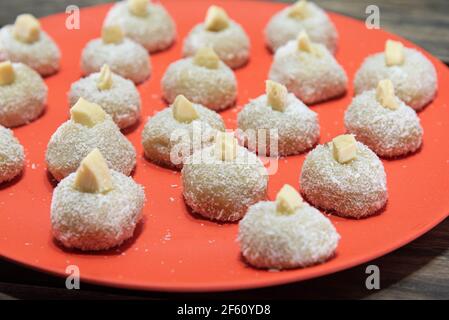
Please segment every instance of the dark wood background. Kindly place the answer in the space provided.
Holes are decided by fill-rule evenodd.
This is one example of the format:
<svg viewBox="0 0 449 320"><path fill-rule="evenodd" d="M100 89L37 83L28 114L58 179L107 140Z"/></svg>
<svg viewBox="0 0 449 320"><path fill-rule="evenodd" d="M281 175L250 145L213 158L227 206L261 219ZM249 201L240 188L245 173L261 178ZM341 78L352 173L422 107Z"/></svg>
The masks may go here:
<svg viewBox="0 0 449 320"><path fill-rule="evenodd" d="M298 283L262 289L233 292L208 294L173 294L157 292L143 292L114 289L90 285L82 283L81 290L66 290L64 280L28 269L0 259L0 299L159 299L184 298L217 299L236 298L249 299L253 298L270 299L396 299L449 299L449 219L445 219L441 224L425 235L399 250L371 262L333 275ZM449 64L449 0L316 0L323 8L364 20L366 6L372 4L378 5L381 13L381 27L403 36L420 45ZM39 17L62 11L70 4L75 4L81 7L110 1L104 0L0 0L0 25L12 23L16 15L27 11ZM369 290L365 288L366 268L368 264L375 264L380 268L381 290Z"/></svg>

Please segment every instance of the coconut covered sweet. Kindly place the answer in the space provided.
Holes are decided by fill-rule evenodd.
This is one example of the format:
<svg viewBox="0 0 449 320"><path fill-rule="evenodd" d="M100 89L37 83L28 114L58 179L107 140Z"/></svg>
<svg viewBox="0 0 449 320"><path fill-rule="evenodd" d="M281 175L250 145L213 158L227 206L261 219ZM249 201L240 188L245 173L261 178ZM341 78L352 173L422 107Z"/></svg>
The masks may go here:
<svg viewBox="0 0 449 320"><path fill-rule="evenodd" d="M14 127L26 124L34 120L40 116L44 110L47 102L48 89L45 83L37 72L24 64L20 63L12 63L7 61L0 63L0 125L8 127Z"/></svg>
<svg viewBox="0 0 449 320"><path fill-rule="evenodd" d="M324 262L333 256L337 247L340 237L332 223L320 212L302 200L296 190L286 184L278 194L276 201L263 201L250 206L244 218L240 221L239 226L238 240L240 244L242 254L246 262L257 268L278 269L288 269L309 266Z"/></svg>
<svg viewBox="0 0 449 320"><path fill-rule="evenodd" d="M402 43L394 41L387 40L385 51L371 55L366 58L357 72L356 72L354 81L355 93L359 94L366 90L375 89L379 81L386 79L390 79L393 83L397 97L401 99L405 104L417 111L422 109L433 100L436 95L438 86L436 70L432 63L420 52L414 49L403 47Z"/></svg>
<svg viewBox="0 0 449 320"><path fill-rule="evenodd" d="M24 166L24 149L18 140L14 135L12 131L0 125L0 184L6 182L10 181L16 177L21 174Z"/></svg>
<svg viewBox="0 0 449 320"><path fill-rule="evenodd" d="M84 75L88 75L92 73L100 72L103 65L107 64L110 68L112 72L132 81L137 84L141 83L150 77L152 69L148 53L141 45L134 41L125 37L123 31L118 25L104 27L102 33L102 38L91 40L82 51L81 64L82 71Z"/></svg>
<svg viewBox="0 0 449 320"><path fill-rule="evenodd" d="M266 199L268 176L267 172L262 163L255 154L250 152L245 148L236 145L235 138L218 138L215 145L210 146L196 152L185 161L182 171L183 193L185 201L192 211L208 219L225 222L240 220L245 214L250 206L258 202Z"/></svg>
<svg viewBox="0 0 449 320"><path fill-rule="evenodd" d="M194 57L182 59L170 64L162 79L161 84L164 98L171 104L178 95L183 95L189 100L194 103L200 104L215 111L219 111L231 107L235 103L237 95L237 82L234 74L232 70L222 62L211 48L203 48L197 52Z"/></svg>
<svg viewBox="0 0 449 320"><path fill-rule="evenodd" d="M356 142L353 137L349 139L341 135L343 141L334 141L323 145L319 145L307 155L302 168L300 182L302 193L309 202L315 206L340 216L357 219L367 217L380 211L386 204L388 197L385 171L382 163L373 151L360 142Z"/></svg>
<svg viewBox="0 0 449 320"><path fill-rule="evenodd" d="M381 94L378 86L377 93L374 89L366 91L355 97L345 113L345 125L348 132L354 134L358 140L366 145L379 156L389 158L403 156L414 152L422 146L423 132L419 118L415 111L398 98L392 93L391 99L395 99L393 108L384 106L378 96Z"/></svg>
<svg viewBox="0 0 449 320"><path fill-rule="evenodd" d="M112 118L115 123L122 129L126 128L133 125L138 121L140 116L141 102L140 94L133 82L122 77L110 71L108 66L104 65L101 72L94 73L72 84L68 97L70 107L74 106L78 100L82 97L89 101L100 105Z"/></svg>
<svg viewBox="0 0 449 320"><path fill-rule="evenodd" d="M295 4L284 9L279 12L272 17L266 27L265 32L266 42L269 49L275 52L290 41L295 39L301 31L307 32L313 42L323 44L331 53L335 53L338 43L338 35L337 30L325 11L312 2L301 0Z"/></svg>
<svg viewBox="0 0 449 320"><path fill-rule="evenodd" d="M108 169L106 162L98 149L94 149L81 163L77 171L62 180L54 190L51 207L51 217L52 231L55 238L66 248L88 251L106 250L120 245L126 240L133 236L136 226L141 219L145 198L143 187L139 185L130 178L116 171Z"/></svg>
<svg viewBox="0 0 449 320"><path fill-rule="evenodd" d="M167 49L172 45L176 37L176 31L175 24L172 18L163 6L159 3L155 3L148 0L129 0L118 2L111 8L106 17L104 23L105 26L114 25L120 25L127 37L138 43L151 53Z"/></svg>
<svg viewBox="0 0 449 320"><path fill-rule="evenodd" d="M8 25L0 29L0 60L9 60L13 62L22 63L27 65L43 76L47 76L56 73L59 69L61 54L59 49L54 41L46 32L42 30L39 21L31 15L27 14L22 14L17 17L14 25Z"/></svg>
<svg viewBox="0 0 449 320"><path fill-rule="evenodd" d="M202 148L213 144L217 131L224 131L225 127L222 118L216 113L201 105L192 103L183 96L178 96L174 103L167 108L155 114L153 117L149 118L142 133L142 142L146 158L153 162L168 168L181 169L185 158L189 156L194 152Z"/></svg>
<svg viewBox="0 0 449 320"><path fill-rule="evenodd" d="M312 111L283 86L277 83L271 81L267 81L267 93L249 102L238 115L238 127L244 144L252 151L259 152L262 147L266 149L261 151L266 155L277 156L285 156L299 154L313 147L318 141L320 134L320 129L318 121L318 115ZM278 150L271 150L272 143ZM270 136L270 129L272 133Z"/></svg>
<svg viewBox="0 0 449 320"><path fill-rule="evenodd" d="M226 12L222 8L215 6L211 6L206 16L205 22L197 25L192 29L184 41L183 52L184 56L194 56L198 50L204 47L212 47L222 61L232 69L236 69L242 67L248 62L250 53L250 41L246 33L240 25L229 18Z"/></svg>
<svg viewBox="0 0 449 320"><path fill-rule="evenodd" d="M269 79L280 83L286 86L289 92L293 93L302 101L307 105L320 102L343 95L346 91L347 83L347 77L343 68L335 59L331 53L321 44L311 42L308 36L304 32L299 35L297 40L291 41L277 51L269 73Z"/></svg>
<svg viewBox="0 0 449 320"><path fill-rule="evenodd" d="M71 110L71 119L61 125L51 137L47 147L46 158L48 169L55 179L60 180L71 173L76 171L82 161L93 149L98 148L101 152L110 168L126 175L130 175L136 163L136 152L133 146L120 131L110 116L106 114L100 106L81 99Z"/></svg>

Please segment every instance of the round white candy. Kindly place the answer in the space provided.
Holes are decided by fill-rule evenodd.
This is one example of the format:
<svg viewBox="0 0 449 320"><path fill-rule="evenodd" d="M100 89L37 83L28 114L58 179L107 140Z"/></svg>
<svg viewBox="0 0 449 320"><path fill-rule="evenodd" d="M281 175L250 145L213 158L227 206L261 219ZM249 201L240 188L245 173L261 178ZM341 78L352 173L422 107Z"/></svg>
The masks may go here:
<svg viewBox="0 0 449 320"><path fill-rule="evenodd" d="M26 124L34 120L40 116L44 110L47 102L47 98L48 90L46 84L38 73L24 64L20 63L13 63L15 78L14 82L8 85L0 85L0 125L8 127L13 127Z"/></svg>
<svg viewBox="0 0 449 320"><path fill-rule="evenodd" d="M18 176L22 172L24 165L24 149L11 130L5 128L0 125L0 184L11 180Z"/></svg>
<svg viewBox="0 0 449 320"><path fill-rule="evenodd" d="M78 191L73 187L76 173L73 173L61 181L55 189L53 194L51 208L51 222L53 235L65 247L87 251L105 250L118 246L128 239L132 237L137 224L141 218L141 213L145 200L145 194L143 188L128 177L118 172L111 170L112 181L114 188L105 194L99 193L86 193Z"/></svg>
<svg viewBox="0 0 449 320"><path fill-rule="evenodd" d="M238 240L240 244L242 255L248 263L257 268L284 269L305 267L326 261L333 256L338 244L340 237L332 223L316 209L306 204L291 214L279 214L276 210L276 203L263 201L251 206L245 216L239 224Z"/></svg>
<svg viewBox="0 0 449 320"><path fill-rule="evenodd" d="M320 129L318 121L318 115L312 111L292 94L289 94L287 98L287 105L284 111L277 111L267 104L267 96L263 95L249 102L238 115L238 127L241 131L242 137L249 149L253 151L260 151L258 147L266 145L266 155L273 155L270 144L277 145L277 154L280 156L292 155L301 153L311 148L317 143L320 133ZM271 141L270 130L274 130L272 137L275 137L275 141ZM259 139L265 135L265 139Z"/></svg>
<svg viewBox="0 0 449 320"><path fill-rule="evenodd" d="M130 126L136 123L140 116L141 100L140 95L133 82L113 73L112 76L112 87L106 90L101 90L96 86L100 77L100 73L94 73L84 78L83 78L72 84L68 97L70 108L82 97L90 102L100 105L112 118L115 123L122 129Z"/></svg>
<svg viewBox="0 0 449 320"><path fill-rule="evenodd" d="M212 144L218 131L224 131L225 127L222 118L217 113L198 104L192 104L199 115L199 118L189 123L183 123L176 120L173 116L173 106L160 111L148 120L142 133L142 143L144 148L145 156L153 162L170 168L181 169L185 158L189 156L195 151ZM171 159L173 155L176 159Z"/></svg>
<svg viewBox="0 0 449 320"><path fill-rule="evenodd" d="M230 68L220 61L218 69L209 69L205 67L195 65L192 58L185 58L170 64L162 79L161 84L164 97L169 103L173 103L176 97L182 94L190 101L204 106L216 111L225 109L231 106L235 103L237 95L237 82L234 73Z"/></svg>
<svg viewBox="0 0 449 320"><path fill-rule="evenodd" d="M423 130L420 124L420 121L415 111L406 105L401 100L396 98L400 108L395 110L391 110L384 107L376 100L376 90L370 90L362 93L354 98L351 104L346 111L344 120L347 131L355 135L357 139L366 145L378 155L382 157L392 157L403 156L419 149L422 143Z"/></svg>
<svg viewBox="0 0 449 320"><path fill-rule="evenodd" d="M262 163L255 154L250 152L245 148L238 146L236 158L232 160L226 160L224 161L217 159L214 153L215 149L215 145L196 152L185 161L182 171L183 191L184 197L186 202L193 211L203 216L212 220L225 221L235 221L241 219L245 214L249 206L266 198L268 178L267 172Z"/></svg>
<svg viewBox="0 0 449 320"><path fill-rule="evenodd" d="M331 53L335 53L337 48L338 36L337 30L325 11L320 8L314 3L308 3L307 5L309 14L307 18L301 19L292 18L289 15L291 7L287 7L276 14L272 17L266 27L265 32L266 41L269 48L274 52L279 48L291 41L296 39L298 35L301 31L306 31L312 41L318 43L325 45Z"/></svg>
<svg viewBox="0 0 449 320"><path fill-rule="evenodd" d="M379 81L386 79L390 79L393 83L396 95L409 106L418 111L434 99L437 91L437 77L435 68L429 60L421 53L414 49L408 48L404 48L405 59L403 65L387 66L385 62L385 55L383 52L372 55L366 58L357 72L356 72L354 81L355 93L359 94L364 91L376 88Z"/></svg>
<svg viewBox="0 0 449 320"><path fill-rule="evenodd" d="M341 95L345 93L347 84L347 77L344 70L338 63L330 52L322 44L313 44L318 54L305 52L299 50L297 41L291 41L277 50L269 74L269 78L286 86L289 92L293 93L302 101L306 104L311 104L327 100Z"/></svg>
<svg viewBox="0 0 449 320"><path fill-rule="evenodd" d="M357 154L356 158L348 163L342 164L336 161L333 156L332 143L319 145L307 155L302 168L300 180L301 191L307 200L315 206L339 215L356 219L366 217L376 213L385 206L388 198L386 180L386 176L383 165L375 153L362 143L357 142Z"/></svg>
<svg viewBox="0 0 449 320"><path fill-rule="evenodd" d="M105 44L102 39L96 39L89 42L83 50L81 60L81 67L84 75L88 75L92 73L100 72L103 65L106 64L110 67L111 71L123 77L131 80L137 84L141 83L150 77L151 73L151 65L149 56L146 50L139 44L129 39L125 38L121 43L115 44L113 43Z"/></svg>
<svg viewBox="0 0 449 320"><path fill-rule="evenodd" d="M33 43L23 43L16 39L13 34L13 25L4 26L0 31L0 60L9 60L13 62L20 62L29 66L43 76L47 76L53 74L59 70L61 54L59 49L54 41L45 31L41 30L39 40Z"/></svg>
<svg viewBox="0 0 449 320"><path fill-rule="evenodd" d="M167 49L172 45L176 37L176 30L174 21L162 5L158 3L148 3L146 16L136 16L132 14L128 8L128 1L122 1L117 3L111 8L106 17L104 23L105 26L114 25L120 25L127 37L142 45L147 50L151 53Z"/></svg>
<svg viewBox="0 0 449 320"><path fill-rule="evenodd" d="M104 121L90 128L70 120L62 124L51 137L46 152L46 159L49 171L53 175L55 179L60 180L78 169L81 162L93 149L98 148L104 157L110 168L122 173L126 175L130 175L136 163L136 152L130 141L121 133L119 129L108 115Z"/></svg>
<svg viewBox="0 0 449 320"><path fill-rule="evenodd" d="M223 62L231 68L235 69L243 66L248 62L250 53L250 41L247 35L241 26L234 21L230 21L228 27L221 31L211 31L205 30L204 24L202 23L193 28L184 41L183 52L184 56L192 56L200 49L206 47L212 47Z"/></svg>

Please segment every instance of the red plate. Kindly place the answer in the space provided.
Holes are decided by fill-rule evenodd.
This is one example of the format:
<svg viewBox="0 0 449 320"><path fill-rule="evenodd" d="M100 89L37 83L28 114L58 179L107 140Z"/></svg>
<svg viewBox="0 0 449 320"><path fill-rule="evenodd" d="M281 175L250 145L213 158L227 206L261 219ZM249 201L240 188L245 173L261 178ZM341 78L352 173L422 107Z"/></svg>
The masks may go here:
<svg viewBox="0 0 449 320"><path fill-rule="evenodd" d="M110 5L100 6L81 10L81 30L65 30L66 15L61 14L42 19L43 26L58 43L63 53L62 68L58 74L45 80L50 88L47 112L41 118L29 125L13 130L26 149L27 164L24 174L19 180L0 188L0 256L58 275L64 275L67 266L74 264L79 266L82 280L111 286L151 290L178 291L203 291L253 288L303 280L328 274L360 264L385 254L415 239L443 220L449 213L449 149L446 144L449 139L449 90L440 90L437 99L419 115L425 131L424 146L419 153L408 158L384 162L387 173L390 201L382 215L359 221L330 217L342 237L336 257L325 264L304 269L279 272L270 272L249 268L240 258L239 245L235 242L238 224L219 224L200 219L189 214L183 202L179 174L150 164L143 158L140 135L147 117L164 108L160 90L160 80L169 63L180 58L182 40L193 25L202 20L208 6L215 3L224 7L234 19L243 24L252 41L251 64L236 72L239 85L238 107L222 113L229 127L235 127L237 112L249 99L261 95L272 58L264 46L263 30L270 17L284 6L280 4L251 1L218 1L168 0L163 3L176 20L179 34L177 44L168 51L152 56L154 73L151 79L139 87L143 100L143 117L138 127L127 135L139 152L134 179L145 186L148 201L144 210L145 221L136 233L135 237L117 250L94 254L86 254L64 251L51 238L49 213L53 186L47 175L44 156L47 143L51 135L68 117L67 93L71 83L80 78L80 53L87 41L99 36L102 21ZM365 29L364 23L332 13L340 38L337 58L343 64L352 85L353 74L368 54L383 50L385 40L389 38L402 40L407 46L416 47L411 43L383 31ZM348 93L344 98L312 107L319 114L321 127L321 142L326 142L336 135L344 132L343 114L352 97L353 90L351 84ZM304 156L296 156L280 161L278 173L270 178L269 189L270 198L286 182L298 188L299 175ZM440 88L449 86L449 71L441 62L425 53L436 66Z"/></svg>

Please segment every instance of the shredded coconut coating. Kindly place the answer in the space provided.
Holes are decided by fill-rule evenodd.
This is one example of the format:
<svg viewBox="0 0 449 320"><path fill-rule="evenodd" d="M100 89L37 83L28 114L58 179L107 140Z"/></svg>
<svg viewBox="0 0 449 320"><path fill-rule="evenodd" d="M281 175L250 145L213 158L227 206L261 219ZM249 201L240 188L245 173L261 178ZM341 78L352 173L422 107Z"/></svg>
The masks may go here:
<svg viewBox="0 0 449 320"><path fill-rule="evenodd" d="M289 92L293 93L302 101L306 104L311 104L327 100L341 95L345 93L347 85L347 77L342 67L328 50L322 44L314 44L321 57L298 50L297 41L291 41L277 50L274 57L274 61L270 69L269 78L286 86Z"/></svg>
<svg viewBox="0 0 449 320"><path fill-rule="evenodd" d="M43 111L47 102L47 96L48 90L46 84L38 73L24 64L20 63L13 63L15 75L15 81L9 85L0 86L0 125L8 127L14 127L26 124L37 118Z"/></svg>
<svg viewBox="0 0 449 320"><path fill-rule="evenodd" d="M115 25L119 24L127 37L142 45L147 50L150 52L155 52L167 49L172 45L176 37L176 28L173 20L164 7L160 4L150 2L148 5L148 14L144 17L138 17L129 12L127 4L127 1L122 1L115 4L108 13L104 21L104 25Z"/></svg>
<svg viewBox="0 0 449 320"><path fill-rule="evenodd" d="M222 161L216 158L214 154L215 145L196 152L185 161L182 171L183 192L186 203L193 211L209 219L225 222L235 221L241 219L247 211L248 207L258 202L266 199L268 176L267 172L262 163L255 154L250 152L245 148L237 145L237 154L235 160Z"/></svg>
<svg viewBox="0 0 449 320"><path fill-rule="evenodd" d="M376 99L376 90L372 90L366 91L355 97L345 113L345 125L348 132L354 134L358 140L365 144L379 156L388 158L407 155L419 149L422 143L423 130L416 112L398 98L399 109L391 110L382 106Z"/></svg>
<svg viewBox="0 0 449 320"><path fill-rule="evenodd" d="M393 83L395 90L395 94L409 106L418 111L423 108L434 99L438 88L436 70L432 63L421 53L414 49L408 48L404 48L405 60L403 65L397 66L387 66L385 62L385 56L383 52L368 56L364 61L358 71L356 72L354 81L355 93L359 94L364 91L376 88L379 80L390 79Z"/></svg>
<svg viewBox="0 0 449 320"><path fill-rule="evenodd" d="M60 180L71 173L76 171L82 161L94 148L98 148L104 157L109 167L126 175L130 175L136 163L136 152L132 144L121 132L109 116L105 120L91 128L82 125L70 120L62 124L51 137L47 149L46 158L48 169L55 179Z"/></svg>
<svg viewBox="0 0 449 320"><path fill-rule="evenodd" d="M149 56L147 52L142 46L135 42L126 38L121 43L117 44L107 44L103 43L102 39L96 39L89 42L83 50L81 60L81 65L84 75L88 75L92 73L100 72L102 66L105 64L109 65L111 71L138 84L143 82L150 77L152 69Z"/></svg>
<svg viewBox="0 0 449 320"><path fill-rule="evenodd" d="M385 206L388 196L386 182L386 176L383 165L375 153L362 143L357 142L357 158L348 163L342 165L334 159L332 152L332 147L331 143L318 146L308 154L303 165L300 180L301 189L303 194L309 202L318 207L344 217L360 219L372 215L376 213Z"/></svg>
<svg viewBox="0 0 449 320"><path fill-rule="evenodd" d="M236 69L242 67L248 62L250 54L250 41L242 26L233 21L230 21L229 27L221 31L215 32L209 31L205 29L204 23L196 25L190 32L184 41L183 52L184 56L192 56L200 49L204 47L212 47L222 61L232 69Z"/></svg>
<svg viewBox="0 0 449 320"><path fill-rule="evenodd" d="M22 43L14 38L12 25L7 25L0 30L0 60L9 60L13 62L20 62L29 66L43 76L47 76L55 73L59 70L61 54L59 49L54 41L45 31L41 30L39 40L33 43Z"/></svg>
<svg viewBox="0 0 449 320"><path fill-rule="evenodd" d="M21 173L23 169L24 165L24 149L18 140L14 135L12 131L0 125L0 184L9 181L13 179Z"/></svg>
<svg viewBox="0 0 449 320"><path fill-rule="evenodd" d="M312 111L292 94L288 94L287 108L282 112L274 110L271 106L267 105L267 96L263 95L249 102L238 115L238 128L243 131L241 133L246 146L252 151L258 151L257 147L260 143L266 145L267 155L271 155L269 129L276 129L278 133L277 137L278 153L279 156L285 156L299 154L315 146L318 141L320 133L320 129L318 121L318 115ZM266 130L266 139L261 143L258 134L255 135L256 143L247 143L252 138L244 132L250 130L257 133L261 129Z"/></svg>
<svg viewBox="0 0 449 320"><path fill-rule="evenodd" d="M148 120L142 133L142 142L146 158L157 164L178 170L182 169L184 159L199 149L211 145L214 141L217 131L225 131L225 124L219 114L198 104L192 104L199 115L199 119L195 120L190 123L182 123L173 118L173 105L159 112ZM178 163L173 163L170 156L175 147L181 149L188 151L184 154L178 153L181 161ZM201 144L196 144L198 137L201 141ZM179 139L174 139L174 137L179 137Z"/></svg>
<svg viewBox="0 0 449 320"><path fill-rule="evenodd" d="M141 214L145 201L145 195L143 187L139 185L132 179L118 172L111 170L112 181L114 189L105 194L99 193L83 193L73 188L76 172L62 180L54 190L51 207L51 219L53 235L61 244L68 248L73 248L88 251L106 250L118 246L128 239L132 237L136 226L141 218Z"/></svg>
<svg viewBox="0 0 449 320"><path fill-rule="evenodd" d="M216 111L223 110L234 105L237 95L237 81L232 70L220 61L218 69L209 69L205 67L195 65L192 58L185 58L170 64L162 79L161 84L164 97L169 103L173 103L176 97L181 94L192 102L200 104Z"/></svg>
<svg viewBox="0 0 449 320"><path fill-rule="evenodd" d="M112 118L115 123L122 129L130 126L136 123L140 117L141 101L140 95L133 82L113 73L112 76L112 88L105 90L98 89L97 84L101 73L95 73L72 84L68 97L70 108L82 97L89 101L100 105Z"/></svg>
<svg viewBox="0 0 449 320"><path fill-rule="evenodd" d="M266 42L268 47L274 52L278 49L286 44L291 40L295 40L301 31L306 31L312 41L313 42L320 43L327 47L332 54L336 52L338 41L338 34L336 28L324 10L319 7L314 3L309 2L307 6L310 13L310 16L302 20L296 19L289 17L289 13L292 7L287 7L273 16L267 25L265 31Z"/></svg>
<svg viewBox="0 0 449 320"><path fill-rule="evenodd" d="M280 269L288 269L309 266L324 262L333 256L339 242L340 236L328 218L306 203L292 214L279 214L276 210L276 202L262 201L250 207L248 212L239 224L238 240L240 244L242 255L248 263L257 268Z"/></svg>

